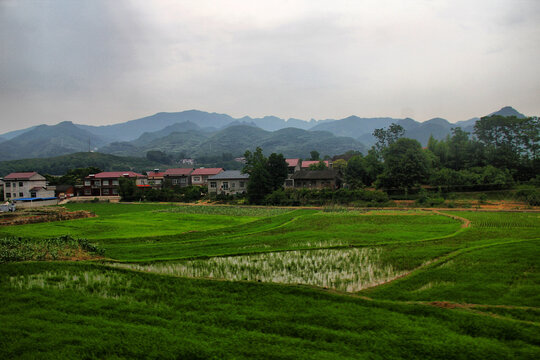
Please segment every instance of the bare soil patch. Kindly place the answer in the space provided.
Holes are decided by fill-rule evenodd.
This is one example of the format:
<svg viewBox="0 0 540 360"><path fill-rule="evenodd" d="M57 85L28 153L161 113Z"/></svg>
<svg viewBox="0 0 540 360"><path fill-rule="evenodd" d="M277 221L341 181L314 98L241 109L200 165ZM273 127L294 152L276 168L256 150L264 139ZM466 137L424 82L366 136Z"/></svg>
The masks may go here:
<svg viewBox="0 0 540 360"><path fill-rule="evenodd" d="M20 225L38 223L77 219L95 217L96 215L90 212L82 210L76 211L69 211L61 206L56 208L40 208L19 210L14 213L8 213L0 214L0 226Z"/></svg>

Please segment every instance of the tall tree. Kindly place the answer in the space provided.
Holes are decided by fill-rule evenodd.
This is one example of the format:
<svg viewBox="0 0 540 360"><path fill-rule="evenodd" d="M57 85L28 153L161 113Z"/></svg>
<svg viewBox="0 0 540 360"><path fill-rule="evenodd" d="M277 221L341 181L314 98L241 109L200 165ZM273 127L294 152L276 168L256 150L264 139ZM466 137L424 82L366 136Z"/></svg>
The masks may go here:
<svg viewBox="0 0 540 360"><path fill-rule="evenodd" d="M267 167L271 181L272 185L272 189L275 190L283 186L284 182L287 177L288 173L288 165L283 155L281 154L272 153L269 157L267 163Z"/></svg>
<svg viewBox="0 0 540 360"><path fill-rule="evenodd" d="M320 153L318 151L314 150L310 152L311 160L314 161L320 160Z"/></svg>
<svg viewBox="0 0 540 360"><path fill-rule="evenodd" d="M396 142L399 138L403 137L405 132L404 128L400 125L393 123L386 129L383 128L379 129L375 129L372 134L377 140L374 146L377 152L381 155L386 148Z"/></svg>
<svg viewBox="0 0 540 360"><path fill-rule="evenodd" d="M430 174L429 160L418 141L406 138L400 138L386 149L384 153L384 171L378 178L378 186L385 188L398 188L407 189L419 184L426 183Z"/></svg>

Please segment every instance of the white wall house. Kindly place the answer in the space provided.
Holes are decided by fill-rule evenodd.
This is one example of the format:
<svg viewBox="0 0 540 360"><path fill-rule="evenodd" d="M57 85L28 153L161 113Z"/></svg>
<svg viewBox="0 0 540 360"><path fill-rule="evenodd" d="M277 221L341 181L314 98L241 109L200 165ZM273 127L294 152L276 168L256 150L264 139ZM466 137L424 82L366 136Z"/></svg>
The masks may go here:
<svg viewBox="0 0 540 360"><path fill-rule="evenodd" d="M247 192L247 183L249 179L249 174L243 174L239 171L235 170L230 170L228 171L224 171L216 175L208 177L208 190L210 194L223 194L230 195L239 194Z"/></svg>
<svg viewBox="0 0 540 360"><path fill-rule="evenodd" d="M13 200L21 198L42 198L55 197L55 187L48 187L45 177L44 177L36 172L21 172L19 173L12 173L4 177L4 200Z"/></svg>

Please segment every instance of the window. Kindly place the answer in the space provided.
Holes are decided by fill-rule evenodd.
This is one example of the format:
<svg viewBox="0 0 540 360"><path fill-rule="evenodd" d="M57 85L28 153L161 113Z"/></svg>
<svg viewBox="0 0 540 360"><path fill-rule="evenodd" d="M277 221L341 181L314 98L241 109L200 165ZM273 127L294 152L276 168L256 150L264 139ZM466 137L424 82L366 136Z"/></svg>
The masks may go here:
<svg viewBox="0 0 540 360"><path fill-rule="evenodd" d="M187 183L187 178L183 177L181 178L180 179L180 183L184 184Z"/></svg>
<svg viewBox="0 0 540 360"><path fill-rule="evenodd" d="M85 195L91 195L91 190L89 189L85 189L84 192Z"/></svg>
<svg viewBox="0 0 540 360"><path fill-rule="evenodd" d="M236 183L234 182L232 182L231 185L232 188L235 188Z"/></svg>
<svg viewBox="0 0 540 360"><path fill-rule="evenodd" d="M177 185L178 183L178 179L173 179L172 182L173 185Z"/></svg>
<svg viewBox="0 0 540 360"><path fill-rule="evenodd" d="M17 183L15 181L13 184L14 189L16 187Z"/></svg>
<svg viewBox="0 0 540 360"><path fill-rule="evenodd" d="M212 181L211 183L210 181L210 188L216 188L217 186L216 182Z"/></svg>
<svg viewBox="0 0 540 360"><path fill-rule="evenodd" d="M89 180L85 180L84 185L87 186L91 186L91 181Z"/></svg>
<svg viewBox="0 0 540 360"><path fill-rule="evenodd" d="M103 195L109 195L109 189L103 189Z"/></svg>
<svg viewBox="0 0 540 360"><path fill-rule="evenodd" d="M113 190L112 188L112 193L113 195L117 195L118 193L118 191L115 187Z"/></svg>
<svg viewBox="0 0 540 360"><path fill-rule="evenodd" d="M23 182L19 182L19 187L23 187Z"/></svg>
<svg viewBox="0 0 540 360"><path fill-rule="evenodd" d="M101 186L101 181L99 180L95 180L94 182L94 186L99 186L97 187Z"/></svg>
<svg viewBox="0 0 540 360"><path fill-rule="evenodd" d="M11 187L11 183L10 182L6 182L6 184L5 184L7 188Z"/></svg>
<svg viewBox="0 0 540 360"><path fill-rule="evenodd" d="M36 192L31 192L30 197L37 197Z"/></svg>
<svg viewBox="0 0 540 360"><path fill-rule="evenodd" d="M108 186L109 184L109 180L103 180L103 184L104 186Z"/></svg>
<svg viewBox="0 0 540 360"><path fill-rule="evenodd" d="M224 190L228 190L229 189L228 182L225 182L224 180L222 187Z"/></svg>
<svg viewBox="0 0 540 360"><path fill-rule="evenodd" d="M11 193L6 193L6 197L9 198L11 198Z"/></svg>
<svg viewBox="0 0 540 360"><path fill-rule="evenodd" d="M193 177L193 181L196 182L200 182L201 180L202 179L198 176L194 176L196 177Z"/></svg>
<svg viewBox="0 0 540 360"><path fill-rule="evenodd" d="M244 181L240 181L239 183L239 187L241 188L245 187L245 182Z"/></svg>
<svg viewBox="0 0 540 360"><path fill-rule="evenodd" d="M12 197L17 197L17 194L15 193L11 194L14 196Z"/></svg>
<svg viewBox="0 0 540 360"><path fill-rule="evenodd" d="M114 186L118 186L119 185L119 181L117 180L112 180L112 185Z"/></svg>
<svg viewBox="0 0 540 360"><path fill-rule="evenodd" d="M19 197L23 197L24 195L21 191L19 194Z"/></svg>

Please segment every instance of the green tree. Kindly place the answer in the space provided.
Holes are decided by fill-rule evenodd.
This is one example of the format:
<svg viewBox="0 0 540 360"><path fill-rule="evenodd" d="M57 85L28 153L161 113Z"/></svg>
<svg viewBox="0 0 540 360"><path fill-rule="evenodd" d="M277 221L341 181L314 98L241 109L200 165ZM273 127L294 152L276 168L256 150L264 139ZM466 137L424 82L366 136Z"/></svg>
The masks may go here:
<svg viewBox="0 0 540 360"><path fill-rule="evenodd" d="M365 160L361 155L355 155L348 160L347 166L344 173L346 182L351 189L356 189L361 188L367 185L371 184L369 175L367 171Z"/></svg>
<svg viewBox="0 0 540 360"><path fill-rule="evenodd" d="M286 178L288 174L288 165L283 155L281 154L272 153L269 157L267 161L267 167L271 181L272 185L272 189L275 190L282 187Z"/></svg>
<svg viewBox="0 0 540 360"><path fill-rule="evenodd" d="M324 161L322 160L319 161L319 162L315 164L311 164L309 167L309 170L313 170L317 171L324 170L328 169L328 167Z"/></svg>
<svg viewBox="0 0 540 360"><path fill-rule="evenodd" d="M314 161L320 160L320 153L318 151L314 150L310 152L311 160Z"/></svg>
<svg viewBox="0 0 540 360"><path fill-rule="evenodd" d="M405 132L404 128L400 125L393 123L386 129L383 128L379 129L375 129L372 134L377 140L374 146L378 154L382 155L383 151L388 147L394 143L403 136Z"/></svg>
<svg viewBox="0 0 540 360"><path fill-rule="evenodd" d="M242 172L250 175L247 187L247 198L250 203L259 204L263 203L266 196L272 192L274 183L270 177L270 173L267 167L268 163L268 159L264 156L260 147L257 147L255 152L246 151L244 155L246 162Z"/></svg>
<svg viewBox="0 0 540 360"><path fill-rule="evenodd" d="M377 180L379 187L386 188L396 188L407 189L419 184L426 183L430 173L429 160L418 141L406 138L401 138L389 146L384 152L384 170Z"/></svg>

